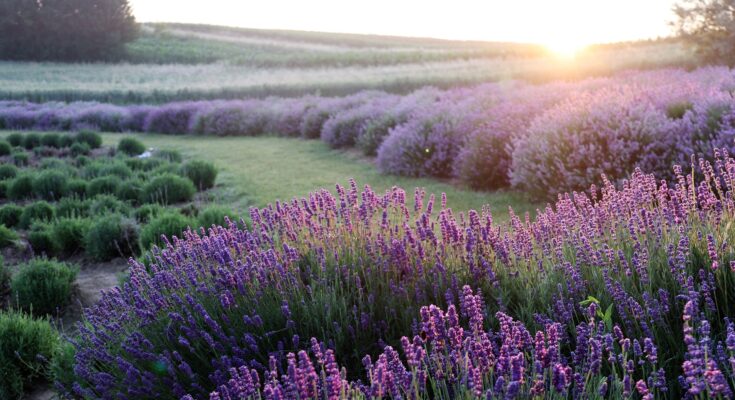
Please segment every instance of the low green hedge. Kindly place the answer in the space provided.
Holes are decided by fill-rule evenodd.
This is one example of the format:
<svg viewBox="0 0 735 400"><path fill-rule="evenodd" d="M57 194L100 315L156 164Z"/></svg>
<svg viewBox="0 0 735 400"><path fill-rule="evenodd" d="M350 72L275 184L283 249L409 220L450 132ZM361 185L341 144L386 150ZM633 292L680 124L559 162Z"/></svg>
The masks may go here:
<svg viewBox="0 0 735 400"><path fill-rule="evenodd" d="M146 147L143 143L136 139L131 137L127 137L120 140L117 147L118 151L125 154L129 156L136 156L141 154L146 151Z"/></svg>
<svg viewBox="0 0 735 400"><path fill-rule="evenodd" d="M48 320L33 318L27 314L15 311L0 311L0 399L17 399L22 398L25 390L32 383L47 376L49 369L48 360L52 359L60 341L58 334Z"/></svg>
<svg viewBox="0 0 735 400"><path fill-rule="evenodd" d="M12 152L12 146L8 142L4 140L0 140L0 156L6 156L11 154Z"/></svg>
<svg viewBox="0 0 735 400"><path fill-rule="evenodd" d="M3 248L11 246L16 243L19 239L18 235L12 230L4 225L0 224L0 248Z"/></svg>
<svg viewBox="0 0 735 400"><path fill-rule="evenodd" d="M162 236L166 236L170 240L172 236L182 237L182 232L186 231L189 227L193 227L197 224L194 220L179 213L167 211L151 219L143 228L140 235L141 247L147 249L154 245L161 247L165 245Z"/></svg>
<svg viewBox="0 0 735 400"><path fill-rule="evenodd" d="M70 255L76 252L84 249L85 243L85 238L89 231L91 226L91 220L84 218L68 218L60 218L51 225L51 231L57 244L58 251L63 254Z"/></svg>
<svg viewBox="0 0 735 400"><path fill-rule="evenodd" d="M20 200L32 198L33 194L33 175L26 173L21 175L16 176L10 183L7 190L7 197L12 200Z"/></svg>
<svg viewBox="0 0 735 400"><path fill-rule="evenodd" d="M60 252L60 245L56 239L51 229L51 225L47 223L34 223L28 235L28 240L34 255L52 257L56 255Z"/></svg>
<svg viewBox="0 0 735 400"><path fill-rule="evenodd" d="M23 208L15 204L7 204L0 207L0 224L4 225L9 228L13 228L19 224L20 220L23 210Z"/></svg>
<svg viewBox="0 0 735 400"><path fill-rule="evenodd" d="M54 314L70 301L72 286L77 274L77 269L65 263L43 258L38 258L19 266L19 270L13 277L11 281L11 297L16 306L35 315Z"/></svg>
<svg viewBox="0 0 735 400"><path fill-rule="evenodd" d="M214 187L217 175L217 169L212 163L199 160L193 160L188 162L181 167L181 174L189 178L194 184L197 189L201 191Z"/></svg>
<svg viewBox="0 0 735 400"><path fill-rule="evenodd" d="M87 195L91 197L101 194L114 194L118 189L122 181L119 177L115 176L100 176L102 177L95 178L90 181L87 188Z"/></svg>
<svg viewBox="0 0 735 400"><path fill-rule="evenodd" d="M18 173L18 169L16 166L9 164L3 164L1 165L0 166L0 180L12 179L16 177Z"/></svg>
<svg viewBox="0 0 735 400"><path fill-rule="evenodd" d="M92 223L86 236L85 235L84 246L87 253L93 258L100 261L106 261L118 257L123 257L135 255L138 251L139 226L135 220L118 214L114 214L99 218Z"/></svg>
<svg viewBox="0 0 735 400"><path fill-rule="evenodd" d="M39 198L50 201L55 201L66 195L68 188L68 179L66 174L57 170L45 170L35 175L32 185L33 192L37 198Z"/></svg>
<svg viewBox="0 0 735 400"><path fill-rule="evenodd" d="M189 201L193 198L196 190L191 180L177 175L167 173L154 178L143 186L141 196L141 203L156 203L166 205Z"/></svg>
<svg viewBox="0 0 735 400"><path fill-rule="evenodd" d="M26 206L20 216L19 226L22 228L28 228L35 222L50 222L55 216L55 210L53 206L45 201L39 201Z"/></svg>
<svg viewBox="0 0 735 400"><path fill-rule="evenodd" d="M198 223L201 227L210 228L212 225L228 227L225 220L226 216L234 223L239 225L240 222L237 214L227 207L214 205L216 206L210 206L200 211L197 217Z"/></svg>
<svg viewBox="0 0 735 400"><path fill-rule="evenodd" d="M98 134L94 132L90 131L81 131L74 137L74 141L78 143L82 143L87 145L91 149L96 149L101 147L103 142L102 137Z"/></svg>

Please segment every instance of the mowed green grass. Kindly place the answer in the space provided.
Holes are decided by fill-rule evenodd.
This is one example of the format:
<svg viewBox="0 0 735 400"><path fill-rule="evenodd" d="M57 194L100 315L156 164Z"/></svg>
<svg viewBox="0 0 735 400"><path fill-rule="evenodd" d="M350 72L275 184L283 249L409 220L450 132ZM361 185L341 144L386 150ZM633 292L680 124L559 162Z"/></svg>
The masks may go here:
<svg viewBox="0 0 735 400"><path fill-rule="evenodd" d="M214 137L131 134L103 134L105 145L114 145L124 136L135 136L150 147L174 149L179 150L184 156L212 161L221 171L218 180L217 200L231 205L240 212L245 212L249 206L264 206L277 200L283 201L302 197L319 188L326 188L334 191L335 184L348 185L350 178L354 178L360 187L367 184L377 191L383 191L397 185L407 190L411 202L414 187L422 187L429 193L436 194L438 204L441 193L446 193L449 205L454 211L479 210L488 204L496 220L508 219L508 207L512 206L515 213L533 212L541 205L530 202L523 194L516 192L477 192L433 179L400 177L381 174L370 161L348 152L333 150L320 141L267 137Z"/></svg>
<svg viewBox="0 0 735 400"><path fill-rule="evenodd" d="M333 150L319 140L304 140L264 136L260 137L215 137L209 136L102 133L105 146L115 146L123 137L135 137L151 148L178 150L185 157L212 161L220 170L215 190L211 191L214 197L211 201L228 205L241 214L246 214L249 206L262 207L279 200L284 201L307 196L311 192L325 187L334 193L336 184L347 186L351 178L356 180L360 188L367 184L376 191L382 192L394 186L399 186L406 190L409 201L413 202L413 190L417 187L424 188L426 192L435 194L438 208L442 192L446 193L449 207L455 211L480 210L488 204L496 221L508 220L510 206L517 215L534 212L545 204L531 202L522 192L512 191L480 192L461 187L456 184L429 178L414 178L380 174L371 161L352 152ZM0 139L13 132L0 130Z"/></svg>

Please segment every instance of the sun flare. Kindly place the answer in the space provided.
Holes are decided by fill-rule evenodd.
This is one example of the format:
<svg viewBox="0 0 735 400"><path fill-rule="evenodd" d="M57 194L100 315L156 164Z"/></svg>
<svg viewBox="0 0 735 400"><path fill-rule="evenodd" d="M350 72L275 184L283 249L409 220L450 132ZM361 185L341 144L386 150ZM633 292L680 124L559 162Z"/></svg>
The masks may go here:
<svg viewBox="0 0 735 400"><path fill-rule="evenodd" d="M545 47L552 53L556 56L560 58L569 59L573 58L586 48L587 44L580 41L572 40L558 40L556 41L551 41L545 44Z"/></svg>

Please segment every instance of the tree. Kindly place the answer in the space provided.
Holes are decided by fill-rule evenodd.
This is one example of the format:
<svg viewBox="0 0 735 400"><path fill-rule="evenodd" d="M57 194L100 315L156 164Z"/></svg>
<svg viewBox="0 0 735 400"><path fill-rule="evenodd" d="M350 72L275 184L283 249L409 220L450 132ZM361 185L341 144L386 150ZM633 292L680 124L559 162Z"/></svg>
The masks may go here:
<svg viewBox="0 0 735 400"><path fill-rule="evenodd" d="M682 0L673 8L677 18L675 25L680 35L694 45L696 50L706 62L735 64L735 0Z"/></svg>
<svg viewBox="0 0 735 400"><path fill-rule="evenodd" d="M118 58L124 53L126 43L134 39L137 34L137 26L128 0L0 0L0 58L14 60L44 60L77 61L106 60Z"/></svg>

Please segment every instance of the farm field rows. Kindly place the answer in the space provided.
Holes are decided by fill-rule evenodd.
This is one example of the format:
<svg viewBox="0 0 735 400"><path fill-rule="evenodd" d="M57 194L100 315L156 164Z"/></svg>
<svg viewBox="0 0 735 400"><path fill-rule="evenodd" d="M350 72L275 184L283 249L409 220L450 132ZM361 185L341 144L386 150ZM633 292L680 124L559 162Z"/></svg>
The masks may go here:
<svg viewBox="0 0 735 400"><path fill-rule="evenodd" d="M142 29L142 36L128 46L127 61L138 63L174 63L195 64L222 62L254 67L288 67L295 68L358 65L385 65L478 58L512 57L533 57L546 53L541 46L524 44L439 40L435 39L391 37L371 35L340 34L312 32L265 30L182 24L145 24Z"/></svg>
<svg viewBox="0 0 735 400"><path fill-rule="evenodd" d="M594 48L577 56L574 62L552 56L537 47L499 43L414 40L401 45L386 46L390 38L354 35L352 45L336 46L315 33L252 31L207 31L204 26L164 26L156 28L169 34L145 33L133 46L131 63L54 63L0 62L0 99L59 100L65 101L92 100L121 103L161 102L174 100L259 97L272 95L289 96L318 93L325 95L343 95L366 89L376 89L402 93L427 85L446 87L512 79L540 81L608 74L627 69L646 69L686 64L691 54L680 43L668 41ZM238 40L262 43L255 51L237 44L235 49L228 47ZM406 46L411 51L400 57ZM256 60L242 60L243 54Z"/></svg>
<svg viewBox="0 0 735 400"><path fill-rule="evenodd" d="M402 96L379 91L360 91L345 97L306 96L291 98L175 102L158 105L119 105L91 102L58 103L0 102L0 125L6 129L49 130L91 129L115 132L144 132L158 134L226 137L271 135L286 138L319 139L335 149L355 149L372 158L379 172L400 176L450 179L474 189L492 190L512 188L542 199L552 199L565 192L581 192L602 184L602 176L615 183L621 183L637 168L671 179L674 166L688 164L691 154L712 161L714 148L733 153L732 133L735 122L735 103L731 94L735 84L735 75L729 67L708 67L690 71L675 69L622 73L604 78L590 78L572 82L558 81L536 85L523 82L494 83L444 90L426 87Z"/></svg>

